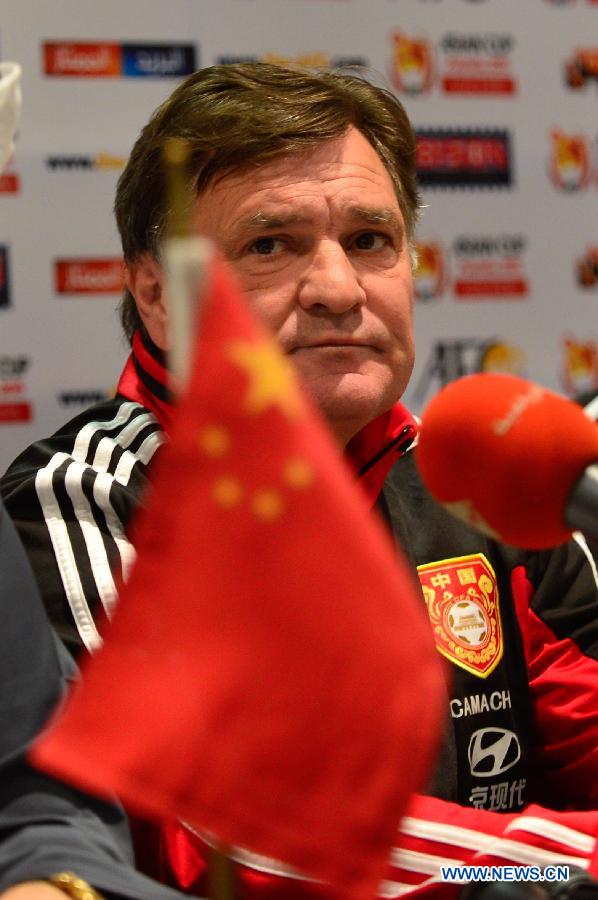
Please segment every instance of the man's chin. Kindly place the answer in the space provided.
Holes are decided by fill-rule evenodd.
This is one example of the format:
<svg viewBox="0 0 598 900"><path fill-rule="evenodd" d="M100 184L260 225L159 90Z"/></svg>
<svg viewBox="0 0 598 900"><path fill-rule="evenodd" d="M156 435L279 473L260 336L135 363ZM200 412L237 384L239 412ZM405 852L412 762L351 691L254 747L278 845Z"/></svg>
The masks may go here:
<svg viewBox="0 0 598 900"><path fill-rule="evenodd" d="M321 381L307 385L308 391L322 414L337 437L344 445L367 424L392 407L399 398L401 391L395 384L372 383L360 376L344 376L337 385L323 384Z"/></svg>

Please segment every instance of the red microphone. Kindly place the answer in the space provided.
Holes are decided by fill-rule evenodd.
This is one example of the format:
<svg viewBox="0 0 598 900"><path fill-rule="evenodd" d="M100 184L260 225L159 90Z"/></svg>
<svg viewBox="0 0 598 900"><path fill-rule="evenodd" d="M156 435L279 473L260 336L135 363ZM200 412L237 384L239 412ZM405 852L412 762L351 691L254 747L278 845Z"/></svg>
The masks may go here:
<svg viewBox="0 0 598 900"><path fill-rule="evenodd" d="M576 528L595 535L598 531L598 428L577 404L547 389L512 375L488 373L468 376L451 383L437 394L424 412L416 458L421 477L432 495L452 513L494 538L509 544L530 549L548 548L565 542Z"/></svg>

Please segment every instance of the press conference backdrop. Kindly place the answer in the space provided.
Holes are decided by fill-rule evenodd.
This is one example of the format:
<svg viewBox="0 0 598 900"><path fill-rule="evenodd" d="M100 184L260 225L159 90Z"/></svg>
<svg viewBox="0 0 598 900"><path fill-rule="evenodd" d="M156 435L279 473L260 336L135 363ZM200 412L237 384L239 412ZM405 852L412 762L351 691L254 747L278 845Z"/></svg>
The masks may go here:
<svg viewBox="0 0 598 900"><path fill-rule="evenodd" d="M120 247L111 211L116 181L136 136L154 108L194 69L224 61L256 59L322 66L365 65L403 100L418 132L418 164L425 205L419 232L420 265L416 277L417 365L406 399L417 412L445 382L465 373L489 370L512 371L571 395L598 388L598 0L167 0L45 0L3 0L0 10L0 59L22 63L24 107L15 156L0 180L0 470L30 441L47 433L113 389L127 352L115 313L121 287Z"/></svg>

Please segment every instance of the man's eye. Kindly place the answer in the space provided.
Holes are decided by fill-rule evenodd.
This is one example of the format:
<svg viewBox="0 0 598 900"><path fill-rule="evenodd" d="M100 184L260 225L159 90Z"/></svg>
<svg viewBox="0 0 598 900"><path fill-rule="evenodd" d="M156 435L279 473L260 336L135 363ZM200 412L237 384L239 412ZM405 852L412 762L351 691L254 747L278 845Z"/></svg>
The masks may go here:
<svg viewBox="0 0 598 900"><path fill-rule="evenodd" d="M254 254L267 256L280 253L284 247L284 243L281 239L274 237L261 237L252 242L249 248L249 252Z"/></svg>
<svg viewBox="0 0 598 900"><path fill-rule="evenodd" d="M358 235L354 241L354 246L359 250L381 250L391 242L388 236L384 234L375 232L365 232Z"/></svg>

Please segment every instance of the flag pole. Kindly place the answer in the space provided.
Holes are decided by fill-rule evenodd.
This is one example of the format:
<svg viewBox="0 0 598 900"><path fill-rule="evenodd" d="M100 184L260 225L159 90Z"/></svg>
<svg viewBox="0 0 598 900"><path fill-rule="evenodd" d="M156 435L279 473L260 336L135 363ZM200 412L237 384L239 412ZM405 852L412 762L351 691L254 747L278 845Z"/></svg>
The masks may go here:
<svg viewBox="0 0 598 900"><path fill-rule="evenodd" d="M167 238L165 242L164 256L168 303L168 315L170 344L169 355L169 373L171 388L178 395L184 388L190 376L193 342L197 335L197 318L199 314L200 293L205 293L208 275L207 270L214 253L212 242L195 234L193 223L193 205L194 193L191 189L190 148L188 141L181 138L168 138L163 146L163 160L165 169L168 210ZM210 846L208 853L208 873L210 900L237 900L234 885L234 865L224 845Z"/></svg>
<svg viewBox="0 0 598 900"><path fill-rule="evenodd" d="M212 845L209 849L207 861L208 867L208 877L210 896L211 900L236 900L237 896L235 889L235 875L234 864L227 852L227 848L223 845Z"/></svg>
<svg viewBox="0 0 598 900"><path fill-rule="evenodd" d="M190 159L191 153L188 141L181 138L169 138L164 142L163 159L165 168L168 211L167 236L164 249L164 257L167 292L170 348L169 353L169 370L171 387L175 395L179 394L189 379L193 344L197 332L196 321L199 310L199 294L205 292L209 262L213 256L213 245L209 240L194 233L193 220L193 206L194 194L191 188Z"/></svg>

